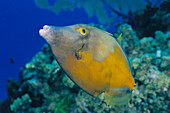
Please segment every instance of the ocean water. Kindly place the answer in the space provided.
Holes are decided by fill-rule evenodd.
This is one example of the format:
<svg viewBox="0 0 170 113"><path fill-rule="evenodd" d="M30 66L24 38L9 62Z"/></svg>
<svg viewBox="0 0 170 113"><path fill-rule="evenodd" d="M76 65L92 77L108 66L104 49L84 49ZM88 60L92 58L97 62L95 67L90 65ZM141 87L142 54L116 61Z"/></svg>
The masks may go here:
<svg viewBox="0 0 170 113"><path fill-rule="evenodd" d="M25 63L29 62L36 53L41 50L42 46L46 43L45 42L39 35L39 29L40 29L45 25L52 25L59 26L70 25L78 23L91 23L89 22L99 23L96 17L94 15L92 18L88 18L88 17L84 10L80 8L73 11L63 11L58 15L48 10L38 8L33 0L14 0L10 1L1 1L0 8L0 26L1 24L0 31L1 36L0 47L0 63L1 61L0 70L0 100L3 100L7 98L7 92L6 88L7 80L10 78L17 80L19 79L19 72L21 67L25 65ZM10 63L10 59L13 59L14 63Z"/></svg>
<svg viewBox="0 0 170 113"><path fill-rule="evenodd" d="M140 113L144 112L149 113L161 112L165 113L170 111L169 107L170 103L169 91L170 61L170 8L169 10L170 0L140 0L136 1L130 0L54 0L47 0L50 7L47 8L46 4L39 6L36 5L35 1L40 1L45 4L46 0L13 0L9 1L5 0L0 3L0 67L0 113L10 113L31 112L68 113L78 113L82 112L91 113L105 112L112 113L118 112L123 113ZM107 31L113 34L113 37L123 36L120 43L130 62L134 80L136 81L135 90L131 93L133 94L132 99L127 105L117 106L107 106L104 94L102 94L95 98L90 95L79 87L66 76L55 61L48 46L46 41L39 35L39 30L43 28L44 25L63 26L78 24L78 23L89 24ZM54 11L49 10L56 2L60 2L60 5L66 6L66 2L73 2L77 1L74 10L67 9L67 7L71 7L71 5L64 7L57 6L58 9L62 8L59 14L54 13ZM9 84L9 94L12 98L8 98L8 94L6 85L9 79L15 79L8 82L14 85ZM129 89L127 86L123 91ZM145 7L148 2L149 2L149 6ZM105 3L104 1L111 3L109 4ZM78 1L81 3L77 5ZM105 7L101 7L102 4Z"/></svg>

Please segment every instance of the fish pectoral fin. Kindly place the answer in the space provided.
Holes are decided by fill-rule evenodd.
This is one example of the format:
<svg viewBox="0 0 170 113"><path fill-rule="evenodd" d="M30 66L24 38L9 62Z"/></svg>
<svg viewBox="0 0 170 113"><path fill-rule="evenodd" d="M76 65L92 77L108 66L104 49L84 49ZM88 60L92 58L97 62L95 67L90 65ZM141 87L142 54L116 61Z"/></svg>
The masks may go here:
<svg viewBox="0 0 170 113"><path fill-rule="evenodd" d="M75 52L75 56L77 59L78 60L81 62L87 62L92 60L92 55L89 53L91 52L79 50Z"/></svg>
<svg viewBox="0 0 170 113"><path fill-rule="evenodd" d="M75 56L77 59L78 60L82 59L82 55L80 50L75 52Z"/></svg>
<svg viewBox="0 0 170 113"><path fill-rule="evenodd" d="M111 92L105 92L105 98L107 105L123 105L128 104L128 103L130 100L132 96L132 89L131 91L128 87L125 87L121 88L113 88L112 90L108 90L113 92L109 93Z"/></svg>
<svg viewBox="0 0 170 113"><path fill-rule="evenodd" d="M82 50L84 46L84 44L78 48L75 52L75 56L77 59L78 60L82 59L81 49Z"/></svg>

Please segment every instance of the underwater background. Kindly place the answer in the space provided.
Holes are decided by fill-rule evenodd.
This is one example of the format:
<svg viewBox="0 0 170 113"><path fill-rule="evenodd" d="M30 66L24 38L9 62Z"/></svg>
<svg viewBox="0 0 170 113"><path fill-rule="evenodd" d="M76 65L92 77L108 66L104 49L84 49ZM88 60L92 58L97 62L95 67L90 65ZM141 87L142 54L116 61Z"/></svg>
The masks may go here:
<svg viewBox="0 0 170 113"><path fill-rule="evenodd" d="M25 112L35 113L45 112L66 113L64 112L74 113L85 112L89 113L106 112L112 113L123 112L142 112L150 113L148 112L160 112L166 113L170 112L170 99L169 83L170 69L170 0L23 0L13 0L11 1L1 1L0 8L0 26L1 41L0 48L0 60L1 64L0 71L1 75L0 84L0 113L9 113L14 112L18 113ZM64 26L78 23L83 23L91 25L107 31L118 37L122 32L122 39L121 44L130 60L134 78L137 84L133 93L132 101L128 105L120 106L107 106L103 95L101 95L95 99L82 90L69 79L61 70L57 63L54 59L50 49L43 39L39 35L38 31L45 25Z"/></svg>

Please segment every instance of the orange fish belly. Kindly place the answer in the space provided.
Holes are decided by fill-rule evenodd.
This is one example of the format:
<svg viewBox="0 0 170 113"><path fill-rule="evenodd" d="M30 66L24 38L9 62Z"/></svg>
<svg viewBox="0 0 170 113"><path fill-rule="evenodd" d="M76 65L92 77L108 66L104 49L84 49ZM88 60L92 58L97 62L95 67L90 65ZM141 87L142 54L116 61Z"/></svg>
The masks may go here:
<svg viewBox="0 0 170 113"><path fill-rule="evenodd" d="M111 90L110 89L114 88L129 87L130 89L134 89L135 82L131 74L131 71L128 62L125 57L121 50L118 46L114 46L114 52L110 53L110 54L103 62L99 62L93 59L93 57L91 53L89 52L82 52L82 59L78 60L77 59L75 56L70 56L72 57L67 58L63 64L63 67L65 71L71 79L83 89L90 94L96 97L97 96L103 92L107 92L108 94L112 94Z"/></svg>

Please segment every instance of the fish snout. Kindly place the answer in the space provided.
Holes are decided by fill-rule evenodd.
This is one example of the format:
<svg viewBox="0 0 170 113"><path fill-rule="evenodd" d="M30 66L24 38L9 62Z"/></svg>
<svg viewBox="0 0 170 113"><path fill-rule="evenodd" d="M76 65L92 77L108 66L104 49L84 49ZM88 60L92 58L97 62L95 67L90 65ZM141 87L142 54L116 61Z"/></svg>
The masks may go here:
<svg viewBox="0 0 170 113"><path fill-rule="evenodd" d="M41 36L49 43L51 43L56 37L55 28L53 26L45 25L44 24L43 29L40 29L39 32L40 36Z"/></svg>
<svg viewBox="0 0 170 113"><path fill-rule="evenodd" d="M45 38L48 36L51 30L50 31L51 27L47 25L44 25L42 30L41 28L39 31L40 36L44 37Z"/></svg>

